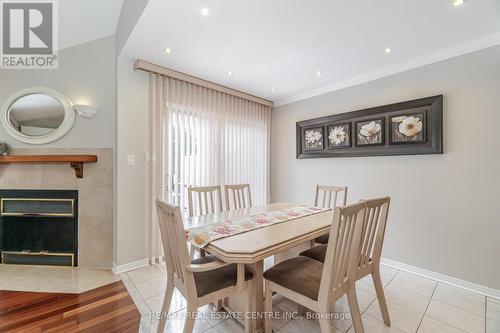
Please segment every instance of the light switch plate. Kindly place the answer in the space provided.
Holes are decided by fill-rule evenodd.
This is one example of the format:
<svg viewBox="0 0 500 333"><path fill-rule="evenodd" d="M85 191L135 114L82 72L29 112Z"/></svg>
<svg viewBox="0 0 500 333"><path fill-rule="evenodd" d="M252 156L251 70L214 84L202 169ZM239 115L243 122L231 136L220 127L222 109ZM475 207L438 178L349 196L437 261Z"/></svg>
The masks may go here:
<svg viewBox="0 0 500 333"><path fill-rule="evenodd" d="M128 166L132 166L136 164L135 155L133 154L128 154L127 157L127 164Z"/></svg>

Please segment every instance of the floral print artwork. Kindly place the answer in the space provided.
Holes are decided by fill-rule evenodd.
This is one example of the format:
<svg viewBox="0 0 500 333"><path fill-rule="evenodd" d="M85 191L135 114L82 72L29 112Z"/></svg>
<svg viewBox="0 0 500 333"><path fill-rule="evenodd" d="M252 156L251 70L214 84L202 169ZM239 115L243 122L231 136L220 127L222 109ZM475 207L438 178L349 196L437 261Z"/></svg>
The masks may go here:
<svg viewBox="0 0 500 333"><path fill-rule="evenodd" d="M323 149L323 128L319 127L320 128L306 129L304 132L304 149L309 150L319 150Z"/></svg>
<svg viewBox="0 0 500 333"><path fill-rule="evenodd" d="M339 127L335 126L331 131L329 137L331 143L336 145L340 144L344 142L346 137L346 131L344 131L343 127Z"/></svg>
<svg viewBox="0 0 500 333"><path fill-rule="evenodd" d="M407 117L400 123L399 128L399 132L408 137L413 137L422 131L422 123L419 118L418 118L412 116L408 117Z"/></svg>
<svg viewBox="0 0 500 333"><path fill-rule="evenodd" d="M359 110L333 114L295 122L296 159L323 158L339 158L354 157L411 155L432 154L444 154L443 122L447 118L443 116L443 95L438 95L414 100L366 108Z"/></svg>
<svg viewBox="0 0 500 333"><path fill-rule="evenodd" d="M391 118L391 141L395 143L405 143L420 142L424 141L424 116L423 112L418 114L413 114L405 116L399 116Z"/></svg>
<svg viewBox="0 0 500 333"><path fill-rule="evenodd" d="M328 131L329 135L328 138L329 148L342 147L350 147L350 124L342 124L340 125L336 125L328 126Z"/></svg>
<svg viewBox="0 0 500 333"><path fill-rule="evenodd" d="M264 227L323 212L330 210L329 208L321 208L306 206L298 206L280 210L267 212L251 216L244 216L211 224L193 228L186 230L186 240L198 248L202 248L211 242L218 239Z"/></svg>
<svg viewBox="0 0 500 333"><path fill-rule="evenodd" d="M383 144L383 119L378 119L376 120L361 122L357 123L357 144L362 145Z"/></svg>

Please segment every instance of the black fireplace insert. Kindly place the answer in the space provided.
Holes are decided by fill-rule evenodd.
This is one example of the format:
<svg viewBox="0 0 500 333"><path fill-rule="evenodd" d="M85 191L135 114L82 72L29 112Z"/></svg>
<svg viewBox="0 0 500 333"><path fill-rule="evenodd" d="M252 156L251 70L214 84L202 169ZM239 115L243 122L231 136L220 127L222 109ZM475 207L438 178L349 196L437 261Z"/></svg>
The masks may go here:
<svg viewBox="0 0 500 333"><path fill-rule="evenodd" d="M77 266L78 260L78 191L70 190L2 190L0 192L0 247L1 263L8 264L48 265L63 266Z"/></svg>

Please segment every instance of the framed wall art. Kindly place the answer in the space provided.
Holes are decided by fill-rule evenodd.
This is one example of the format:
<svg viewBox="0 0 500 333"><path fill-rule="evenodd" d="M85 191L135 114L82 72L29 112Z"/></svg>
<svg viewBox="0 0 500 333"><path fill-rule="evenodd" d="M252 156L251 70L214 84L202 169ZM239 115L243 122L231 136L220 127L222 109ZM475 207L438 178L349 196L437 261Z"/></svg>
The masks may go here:
<svg viewBox="0 0 500 333"><path fill-rule="evenodd" d="M335 124L327 125L327 149L341 149L350 148L351 144L351 123L343 123L341 124Z"/></svg>
<svg viewBox="0 0 500 333"><path fill-rule="evenodd" d="M319 127L307 128L303 129L302 133L303 147L304 151L320 151L324 149L323 136L324 136L323 129L324 131L323 125Z"/></svg>
<svg viewBox="0 0 500 333"><path fill-rule="evenodd" d="M443 154L443 95L435 96L355 111L296 122L296 134L297 158L343 157L400 155Z"/></svg>
<svg viewBox="0 0 500 333"><path fill-rule="evenodd" d="M371 120L359 121L355 123L356 133L356 146L366 146L383 145L385 142L384 130L385 124L385 118L378 118Z"/></svg>
<svg viewBox="0 0 500 333"><path fill-rule="evenodd" d="M390 128L389 140L391 144L405 144L422 143L426 141L426 113L424 112L414 113L410 112L405 114L391 116L389 120Z"/></svg>

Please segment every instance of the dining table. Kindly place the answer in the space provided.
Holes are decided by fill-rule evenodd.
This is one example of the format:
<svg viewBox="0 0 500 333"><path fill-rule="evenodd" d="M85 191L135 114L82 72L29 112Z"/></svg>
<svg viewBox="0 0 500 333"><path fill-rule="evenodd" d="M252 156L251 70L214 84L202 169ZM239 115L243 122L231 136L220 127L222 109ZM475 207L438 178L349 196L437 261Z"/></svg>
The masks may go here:
<svg viewBox="0 0 500 333"><path fill-rule="evenodd" d="M300 217L274 224L213 240L203 247L203 250L217 257L221 260L228 263L245 264L247 270L253 272L254 284L252 302L252 332L264 332L263 316L258 314L264 314L264 259L269 258L274 258L274 264L298 253L298 249L310 247L311 241L320 236L329 233L333 215L333 210L328 210L309 215ZM281 210L298 206L297 204L285 203L274 203L263 205L205 215L184 218L184 226L186 230L220 222L248 216L253 216L264 213ZM236 297L226 301L223 305L228 312L237 313L243 313L243 303Z"/></svg>

